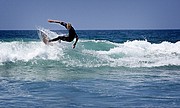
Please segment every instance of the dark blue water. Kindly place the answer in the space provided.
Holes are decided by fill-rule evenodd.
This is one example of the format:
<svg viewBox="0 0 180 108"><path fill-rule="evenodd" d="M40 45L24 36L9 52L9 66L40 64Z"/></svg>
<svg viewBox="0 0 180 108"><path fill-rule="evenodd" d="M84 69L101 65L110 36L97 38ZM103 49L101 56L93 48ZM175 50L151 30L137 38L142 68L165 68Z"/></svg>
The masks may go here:
<svg viewBox="0 0 180 108"><path fill-rule="evenodd" d="M77 30L77 32L80 38L82 39L99 40L106 40L119 43L126 42L127 40L131 41L136 40L148 40L149 42L156 43L160 43L164 41L166 41L174 43L180 40L180 30ZM0 33L0 38L1 40L14 39L25 39L34 40L38 40L39 38L37 35L37 31L35 30L1 30ZM67 33L67 31L62 31L54 30L54 32L61 33Z"/></svg>
<svg viewBox="0 0 180 108"><path fill-rule="evenodd" d="M34 30L8 30L2 31L1 29L0 34L0 98L0 107L6 108L17 107L32 107L49 108L70 107L74 108L99 107L105 108L110 107L180 107L180 42L180 30L83 30L76 31L80 38L76 48L77 49L72 49L72 43L62 42L60 43L56 42L49 46L43 44L40 40L38 35L38 31ZM57 33L61 35L68 32L64 31L51 31L44 29L52 38Z"/></svg>

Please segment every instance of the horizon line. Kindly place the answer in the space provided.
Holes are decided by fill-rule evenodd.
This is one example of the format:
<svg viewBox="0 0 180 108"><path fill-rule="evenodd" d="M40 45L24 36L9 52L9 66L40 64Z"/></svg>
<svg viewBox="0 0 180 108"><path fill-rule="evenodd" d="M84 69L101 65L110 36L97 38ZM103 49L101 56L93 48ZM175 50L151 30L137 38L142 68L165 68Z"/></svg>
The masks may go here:
<svg viewBox="0 0 180 108"><path fill-rule="evenodd" d="M144 28L138 29L140 28L137 29L133 28L135 29L75 29L76 31L85 30L180 30L180 28L153 28L147 29L149 28ZM11 31L15 30L13 31L18 30L38 30L36 29L0 29L0 31L7 31L5 30L9 31L7 30L13 30ZM52 30L59 31L57 30L66 31L66 29L62 30L64 29L50 29L48 30Z"/></svg>

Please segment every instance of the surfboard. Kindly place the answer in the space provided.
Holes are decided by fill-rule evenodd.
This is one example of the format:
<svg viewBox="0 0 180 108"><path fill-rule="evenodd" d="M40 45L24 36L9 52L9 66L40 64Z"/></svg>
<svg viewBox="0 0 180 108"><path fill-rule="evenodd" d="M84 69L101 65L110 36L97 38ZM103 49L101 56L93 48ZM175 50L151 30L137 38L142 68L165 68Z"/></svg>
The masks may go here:
<svg viewBox="0 0 180 108"><path fill-rule="evenodd" d="M60 36L60 35L55 32L52 31L44 28L42 27L37 27L38 33L38 35L41 41L46 45L51 45L51 46L55 44L54 42L49 42L49 40L57 37ZM61 40L59 40L58 43L61 43ZM61 33L61 35L62 35L62 34Z"/></svg>
<svg viewBox="0 0 180 108"><path fill-rule="evenodd" d="M39 30L39 31L38 35L39 33L39 37L44 44L48 45L49 43L49 38L47 34Z"/></svg>

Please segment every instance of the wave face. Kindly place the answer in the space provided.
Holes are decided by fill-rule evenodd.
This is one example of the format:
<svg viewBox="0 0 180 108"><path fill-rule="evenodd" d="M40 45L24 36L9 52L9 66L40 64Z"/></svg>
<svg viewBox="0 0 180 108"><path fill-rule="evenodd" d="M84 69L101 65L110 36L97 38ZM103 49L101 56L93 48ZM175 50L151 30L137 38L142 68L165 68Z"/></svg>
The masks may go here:
<svg viewBox="0 0 180 108"><path fill-rule="evenodd" d="M9 42L0 42L0 48L1 46L0 55L0 62L2 65L7 62L15 62L19 61L28 62L42 60L48 62L48 60L58 61L66 66L79 67L101 67L105 66L112 67L150 67L169 66L173 65L174 66L180 66L180 42L172 43L168 42L164 42L157 44L153 44L147 41L138 41L138 40L123 42L125 43L117 43L106 41L83 40L80 40L78 44L76 49L72 49L71 44L73 43L68 43L64 42L60 43L53 43L53 45L47 46L40 42L21 42L17 41Z"/></svg>

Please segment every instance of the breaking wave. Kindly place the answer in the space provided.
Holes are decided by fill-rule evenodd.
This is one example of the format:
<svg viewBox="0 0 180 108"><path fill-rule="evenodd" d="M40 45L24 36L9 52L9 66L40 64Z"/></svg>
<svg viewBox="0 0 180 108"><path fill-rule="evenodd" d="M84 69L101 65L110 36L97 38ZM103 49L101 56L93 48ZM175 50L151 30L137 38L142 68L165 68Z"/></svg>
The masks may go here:
<svg viewBox="0 0 180 108"><path fill-rule="evenodd" d="M136 40L132 41L128 41L124 43L115 43L107 41L82 40L80 40L77 45L76 50L71 48L72 43L68 43L64 42L60 43L54 43L48 46L41 42L37 41L23 42L18 41L8 42L0 42L0 48L1 46L0 55L0 64L3 65L7 62L12 62L16 63L18 61L29 62L33 60L44 60L42 61L47 62L50 60L59 62L65 66L80 67L101 67L105 66L114 67L150 67L169 66L173 65L174 66L180 66L180 42L173 43L167 42L163 42L159 44L153 44L147 41L140 41Z"/></svg>

